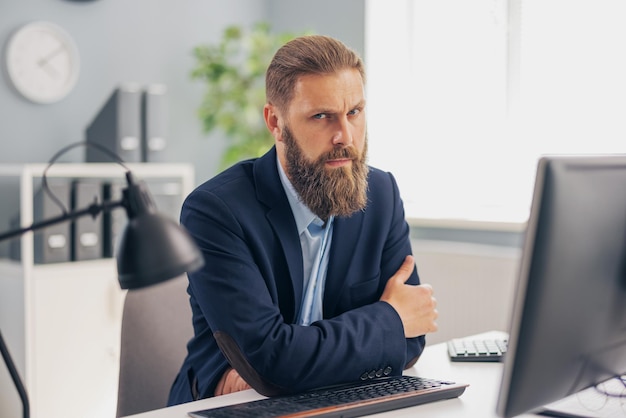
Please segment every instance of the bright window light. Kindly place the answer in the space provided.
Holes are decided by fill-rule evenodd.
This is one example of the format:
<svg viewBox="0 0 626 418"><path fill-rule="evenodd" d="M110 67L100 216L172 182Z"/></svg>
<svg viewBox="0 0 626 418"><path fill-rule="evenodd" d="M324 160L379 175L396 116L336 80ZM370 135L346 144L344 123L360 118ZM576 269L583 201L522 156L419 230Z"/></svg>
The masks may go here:
<svg viewBox="0 0 626 418"><path fill-rule="evenodd" d="M573 154L624 153L626 141L626 47L626 3L622 0L474 0L395 0L391 2L367 0L365 57L368 73L368 111L371 165L393 172L398 180L409 218L438 218L506 222L524 222L528 216L537 160L542 154Z"/></svg>

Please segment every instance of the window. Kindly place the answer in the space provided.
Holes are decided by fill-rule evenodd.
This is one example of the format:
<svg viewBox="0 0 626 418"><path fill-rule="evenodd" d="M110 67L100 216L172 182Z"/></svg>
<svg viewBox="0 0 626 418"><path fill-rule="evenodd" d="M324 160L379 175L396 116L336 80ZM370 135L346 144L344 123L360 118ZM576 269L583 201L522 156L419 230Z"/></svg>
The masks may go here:
<svg viewBox="0 0 626 418"><path fill-rule="evenodd" d="M508 0L407 0L388 2L368 0L366 16L366 49L368 112L371 164L394 173L400 185L408 218L441 218L517 222L526 221L529 211L537 159L545 154L624 153L626 141L626 27L626 2L619 0Z"/></svg>

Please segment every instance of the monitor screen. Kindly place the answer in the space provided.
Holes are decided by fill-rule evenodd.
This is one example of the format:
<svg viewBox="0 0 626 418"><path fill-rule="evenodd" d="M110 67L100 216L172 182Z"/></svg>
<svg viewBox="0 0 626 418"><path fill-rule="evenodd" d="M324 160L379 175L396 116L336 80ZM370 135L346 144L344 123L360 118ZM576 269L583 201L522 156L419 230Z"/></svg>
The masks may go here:
<svg viewBox="0 0 626 418"><path fill-rule="evenodd" d="M626 156L607 156L563 157L544 157L539 161L531 211L525 236L509 333L509 348L504 360L504 368L497 409L499 416L512 417L545 405L615 376L626 373Z"/></svg>

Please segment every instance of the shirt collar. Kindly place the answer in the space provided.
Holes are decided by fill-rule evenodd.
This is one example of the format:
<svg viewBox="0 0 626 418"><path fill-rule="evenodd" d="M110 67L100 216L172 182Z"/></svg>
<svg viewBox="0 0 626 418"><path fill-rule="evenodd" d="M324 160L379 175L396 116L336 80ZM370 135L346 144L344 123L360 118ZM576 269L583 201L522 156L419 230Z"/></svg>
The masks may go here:
<svg viewBox="0 0 626 418"><path fill-rule="evenodd" d="M306 229L311 222L314 222L319 225L323 225L323 221L310 210L301 200L298 194L289 180L280 163L277 156L277 165L281 182L289 201L296 224L299 236Z"/></svg>

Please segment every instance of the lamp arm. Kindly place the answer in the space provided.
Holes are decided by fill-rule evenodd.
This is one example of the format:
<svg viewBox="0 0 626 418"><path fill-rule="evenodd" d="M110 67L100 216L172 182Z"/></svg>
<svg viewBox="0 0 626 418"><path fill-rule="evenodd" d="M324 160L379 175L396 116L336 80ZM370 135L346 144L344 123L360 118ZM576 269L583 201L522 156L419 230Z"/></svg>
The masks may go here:
<svg viewBox="0 0 626 418"><path fill-rule="evenodd" d="M22 402L23 408L23 418L29 418L30 414L30 410L28 396L14 364L8 351L8 349L0 331L0 351L18 393Z"/></svg>
<svg viewBox="0 0 626 418"><path fill-rule="evenodd" d="M13 230L0 234L0 241L20 236L27 232L37 230L60 223L73 220L87 215L91 215L93 219L102 212L109 212L115 208L124 206L124 200L117 201L110 201L99 203L95 202L86 208L70 212L67 212L61 215L38 222L25 227Z"/></svg>

